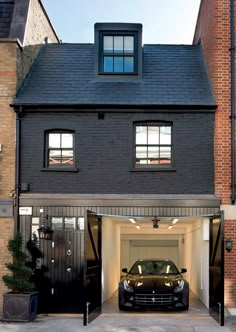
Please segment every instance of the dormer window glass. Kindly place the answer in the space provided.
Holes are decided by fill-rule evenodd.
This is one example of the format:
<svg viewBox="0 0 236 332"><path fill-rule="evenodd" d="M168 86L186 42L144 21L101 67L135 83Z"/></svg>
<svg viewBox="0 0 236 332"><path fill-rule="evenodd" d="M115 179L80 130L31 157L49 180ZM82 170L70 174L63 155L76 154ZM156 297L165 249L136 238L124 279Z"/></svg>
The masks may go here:
<svg viewBox="0 0 236 332"><path fill-rule="evenodd" d="M119 34L110 34L102 33L102 38L100 39L102 46L100 49L101 50L100 63L100 73L105 74L137 74L137 39L137 33Z"/></svg>

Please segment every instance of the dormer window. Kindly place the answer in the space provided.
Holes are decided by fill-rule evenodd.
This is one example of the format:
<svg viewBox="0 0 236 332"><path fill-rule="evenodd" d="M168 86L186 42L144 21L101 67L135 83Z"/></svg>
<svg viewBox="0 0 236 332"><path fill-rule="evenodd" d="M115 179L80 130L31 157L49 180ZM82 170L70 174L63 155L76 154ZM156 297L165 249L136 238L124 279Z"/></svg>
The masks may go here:
<svg viewBox="0 0 236 332"><path fill-rule="evenodd" d="M97 63L98 64L97 71L99 78L121 76L124 78L133 76L134 79L142 75L142 24L124 23L95 23L95 36Z"/></svg>
<svg viewBox="0 0 236 332"><path fill-rule="evenodd" d="M130 35L109 35L103 34L102 39L102 55L101 68L103 73L116 73L120 74L125 73L137 73L137 53L135 49L136 40L137 40L136 34Z"/></svg>

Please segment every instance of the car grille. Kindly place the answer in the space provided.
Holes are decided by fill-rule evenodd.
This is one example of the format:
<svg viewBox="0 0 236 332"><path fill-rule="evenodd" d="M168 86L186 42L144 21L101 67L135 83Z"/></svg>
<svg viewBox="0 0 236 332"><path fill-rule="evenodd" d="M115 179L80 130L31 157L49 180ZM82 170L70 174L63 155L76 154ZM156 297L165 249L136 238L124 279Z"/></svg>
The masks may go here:
<svg viewBox="0 0 236 332"><path fill-rule="evenodd" d="M135 294L134 297L134 303L138 305L157 306L164 306L171 305L173 302L173 295L169 294Z"/></svg>

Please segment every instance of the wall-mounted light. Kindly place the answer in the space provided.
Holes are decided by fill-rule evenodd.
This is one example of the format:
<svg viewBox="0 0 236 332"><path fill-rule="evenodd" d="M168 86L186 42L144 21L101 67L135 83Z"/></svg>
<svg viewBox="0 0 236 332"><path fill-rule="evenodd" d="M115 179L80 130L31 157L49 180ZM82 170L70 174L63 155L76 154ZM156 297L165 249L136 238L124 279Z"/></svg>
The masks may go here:
<svg viewBox="0 0 236 332"><path fill-rule="evenodd" d="M141 229L140 225L138 225L134 226L138 229Z"/></svg>
<svg viewBox="0 0 236 332"><path fill-rule="evenodd" d="M228 252L232 251L232 239L231 238L227 238L226 241L226 249Z"/></svg>
<svg viewBox="0 0 236 332"><path fill-rule="evenodd" d="M49 227L45 227L43 224L38 230L39 238L42 239L48 240L52 240L52 239L53 229L52 231Z"/></svg>
<svg viewBox="0 0 236 332"><path fill-rule="evenodd" d="M136 223L136 220L133 218L129 218L129 221L134 224Z"/></svg>
<svg viewBox="0 0 236 332"><path fill-rule="evenodd" d="M172 221L172 224L176 224L179 220L178 218L174 218Z"/></svg>
<svg viewBox="0 0 236 332"><path fill-rule="evenodd" d="M159 222L160 220L156 217L155 216L153 220L152 218L153 224L153 228L159 228Z"/></svg>
<svg viewBox="0 0 236 332"><path fill-rule="evenodd" d="M168 228L168 229L172 229L173 225L169 225Z"/></svg>

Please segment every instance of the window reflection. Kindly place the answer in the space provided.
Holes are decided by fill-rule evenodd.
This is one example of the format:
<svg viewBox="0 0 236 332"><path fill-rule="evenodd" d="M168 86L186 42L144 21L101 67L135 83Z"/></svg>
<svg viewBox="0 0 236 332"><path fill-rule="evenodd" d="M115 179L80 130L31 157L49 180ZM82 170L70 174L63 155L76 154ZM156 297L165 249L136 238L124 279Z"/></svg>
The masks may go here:
<svg viewBox="0 0 236 332"><path fill-rule="evenodd" d="M123 57L114 57L114 72L122 72L123 70Z"/></svg>
<svg viewBox="0 0 236 332"><path fill-rule="evenodd" d="M107 56L105 57L104 58L104 72L113 72L113 57Z"/></svg>
<svg viewBox="0 0 236 332"><path fill-rule="evenodd" d="M136 138L135 136L136 144L136 151L135 155L136 157L135 162L136 166L142 165L150 166L154 165L155 166L160 165L165 166L171 164L171 126L161 125L152 125L148 126L138 125L136 128Z"/></svg>
<svg viewBox="0 0 236 332"><path fill-rule="evenodd" d="M124 72L133 72L134 70L134 58L132 57L124 57Z"/></svg>
<svg viewBox="0 0 236 332"><path fill-rule="evenodd" d="M68 166L70 166L74 165L74 161L73 140L73 133L64 133L66 132L57 133L53 132L55 133L48 133L48 150L47 154L48 158L47 162L49 167Z"/></svg>
<svg viewBox="0 0 236 332"><path fill-rule="evenodd" d="M124 52L127 53L133 53L134 51L134 40L133 36L125 36L124 39Z"/></svg>
<svg viewBox="0 0 236 332"><path fill-rule="evenodd" d="M121 36L115 36L114 39L114 53L123 53L124 49L123 44L123 37Z"/></svg>
<svg viewBox="0 0 236 332"><path fill-rule="evenodd" d="M104 46L104 53L113 53L113 37L111 36L104 36L103 44Z"/></svg>
<svg viewBox="0 0 236 332"><path fill-rule="evenodd" d="M134 73L134 36L120 36L114 35L116 36L103 36L103 72L106 73Z"/></svg>

